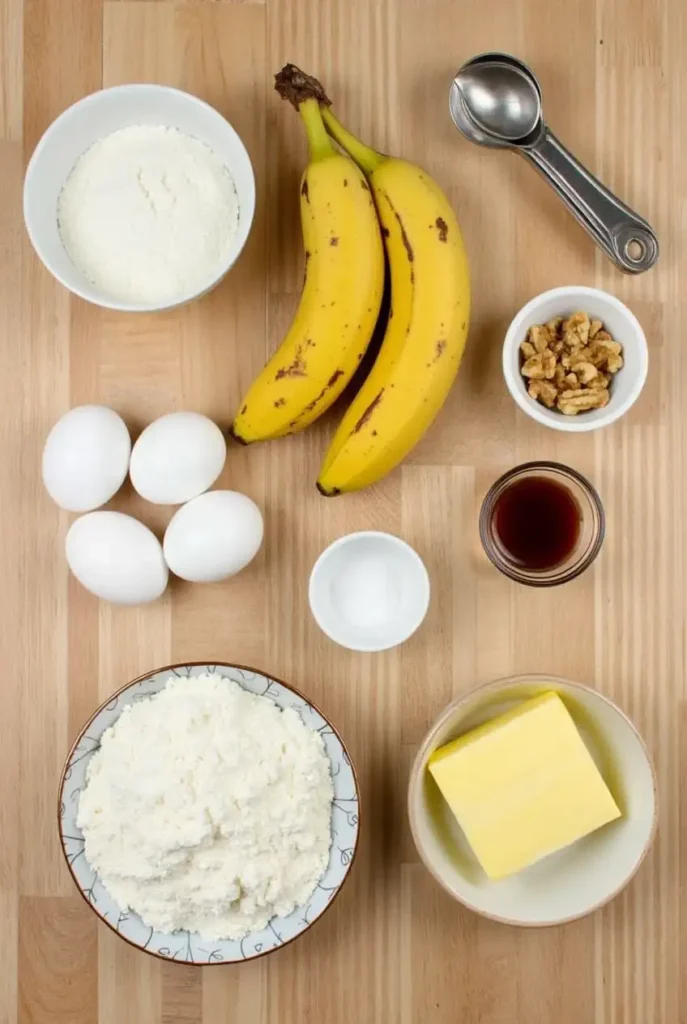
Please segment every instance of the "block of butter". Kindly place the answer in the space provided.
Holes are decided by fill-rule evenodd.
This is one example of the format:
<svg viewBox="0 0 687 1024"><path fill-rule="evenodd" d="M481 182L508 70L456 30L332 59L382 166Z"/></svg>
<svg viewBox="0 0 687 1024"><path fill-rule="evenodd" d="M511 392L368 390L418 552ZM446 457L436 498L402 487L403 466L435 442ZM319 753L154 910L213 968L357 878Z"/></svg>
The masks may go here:
<svg viewBox="0 0 687 1024"><path fill-rule="evenodd" d="M521 870L549 854L568 845L622 815L561 698L555 692L547 692L521 704L433 752L428 767L489 879L498 880Z"/></svg>

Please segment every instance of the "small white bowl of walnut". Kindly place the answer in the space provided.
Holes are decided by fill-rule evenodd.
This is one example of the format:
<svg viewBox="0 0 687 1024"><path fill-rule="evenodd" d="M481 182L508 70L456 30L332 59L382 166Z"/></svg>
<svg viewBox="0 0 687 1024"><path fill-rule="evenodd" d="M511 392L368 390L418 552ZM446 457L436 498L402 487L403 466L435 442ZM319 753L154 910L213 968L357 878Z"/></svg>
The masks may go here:
<svg viewBox="0 0 687 1024"><path fill-rule="evenodd" d="M635 402L644 386L648 369L648 351L644 332L633 313L615 297L601 290L580 286L568 286L545 291L525 305L514 318L506 334L503 350L503 372L509 390L519 407L533 419L553 429L570 432L591 431L610 424L620 418Z"/></svg>

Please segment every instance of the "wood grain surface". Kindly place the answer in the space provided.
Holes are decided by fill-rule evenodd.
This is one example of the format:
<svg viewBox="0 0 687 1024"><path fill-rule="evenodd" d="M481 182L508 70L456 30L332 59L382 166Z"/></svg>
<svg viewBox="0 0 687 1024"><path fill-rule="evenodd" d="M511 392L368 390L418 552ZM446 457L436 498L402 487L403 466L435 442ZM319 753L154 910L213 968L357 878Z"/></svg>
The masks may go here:
<svg viewBox="0 0 687 1024"><path fill-rule="evenodd" d="M3 583L0 629L4 667L0 727L0 1020L5 1024L621 1024L676 1024L687 1021L687 786L687 704L685 700L685 532L687 167L687 7L682 0L271 0L261 3L205 0L0 0L0 501ZM39 479L40 450L51 424L72 405L94 401L118 408L134 431L172 409L198 409L227 426L241 393L277 342L295 307L302 269L296 186L306 152L298 118L271 91L272 74L289 59L322 76L345 122L377 147L419 162L448 190L464 230L474 281L474 315L461 376L437 422L401 470L367 493L325 501L312 486L333 417L295 438L245 450L232 446L222 482L250 494L266 511L266 544L256 563L233 581L208 587L173 584L163 601L138 610L100 605L69 578L61 549L70 518L50 504ZM253 964L202 971L160 962L131 948L98 923L75 891L61 859L55 825L56 784L70 740L101 698L140 672L183 658L252 663L295 683L325 709L345 735L359 769L366 814L359 858L346 891L322 921L291 947ZM519 931L484 921L455 905L419 864L405 822L407 768L424 730L450 697L500 674L553 672L595 684L631 714L653 751L660 785L661 813L658 841L631 887L606 910L558 930ZM72 299L39 264L22 229L22 170L41 133L66 106L94 89L128 81L157 81L196 92L226 115L246 141L257 175L258 213L246 252L220 289L183 310L157 316L117 315ZM649 385L630 415L603 433L575 437L540 429L516 410L500 377L500 346L507 323L522 303L542 289L572 282L604 286L629 304L645 327L651 349ZM542 81L548 118L571 149L656 226L663 244L660 267L638 279L624 278L603 258L524 161L469 146L450 125L446 95L453 71L472 54L493 47L515 52L533 64ZM476 513L486 488L504 469L529 458L559 458L590 476L602 495L608 518L607 542L594 570L548 594L516 587L490 567L478 549ZM426 625L403 648L378 656L348 654L325 640L309 616L306 597L308 571L323 546L348 530L387 529L414 543L429 567L434 595ZM171 514L124 491L113 503L161 531Z"/></svg>

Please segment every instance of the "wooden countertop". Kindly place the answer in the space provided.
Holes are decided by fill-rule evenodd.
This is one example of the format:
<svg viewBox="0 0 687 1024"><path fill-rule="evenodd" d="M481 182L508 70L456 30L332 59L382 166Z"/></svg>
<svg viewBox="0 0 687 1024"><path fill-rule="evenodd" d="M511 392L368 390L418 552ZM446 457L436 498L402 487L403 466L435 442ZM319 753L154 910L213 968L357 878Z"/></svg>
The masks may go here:
<svg viewBox="0 0 687 1024"><path fill-rule="evenodd" d="M687 1019L687 989L677 941L687 945L687 705L685 701L685 478L687 133L686 6L678 0L463 0L320 0L105 2L90 0L0 0L0 259L3 600L1 626L4 669L0 749L0 1020L5 1024L454 1024L676 1024ZM474 318L460 379L436 425L400 470L370 492L325 502L312 486L332 419L291 440L230 453L224 481L254 497L266 511L266 546L257 563L233 581L210 587L177 585L154 606L127 610L100 605L69 578L61 551L69 520L46 499L39 476L40 448L51 424L71 405L97 401L119 409L134 429L175 408L199 409L226 425L242 391L290 321L302 272L296 189L305 146L298 118L271 91L272 74L288 59L322 76L347 123L376 146L422 163L448 190L464 229L474 280ZM208 658L255 664L297 684L328 712L346 736L358 765L367 812L359 857L347 889L328 915L296 944L254 964L202 972L148 958L99 925L74 889L58 848L54 812L57 779L71 738L101 698L138 673L173 660ZM404 818L409 759L429 722L451 697L489 678L525 671L550 671L593 683L616 700L637 722L655 757L662 799L659 839L630 889L603 912L558 930L518 931L481 920L454 904L418 862ZM181 311L151 317L110 314L71 298L38 263L22 230L22 170L41 132L67 105L96 88L129 81L158 81L193 91L220 109L242 134L254 163L260 201L251 241L239 263L216 293ZM599 284L629 303L646 329L651 347L650 377L641 401L621 423L595 436L561 436L538 428L517 411L501 380L500 347L506 324L525 299L546 288L565 283ZM637 280L623 277L611 267L522 160L469 146L453 129L447 113L447 84L463 59L491 47L513 51L533 64L542 81L547 115L565 143L658 228L663 249L660 267ZM507 582L480 557L475 527L479 499L495 476L521 460L559 458L586 473L601 491L608 518L607 542L594 570L564 588L539 594ZM430 568L434 599L424 628L403 648L379 657L348 654L326 641L308 615L305 584L314 558L332 538L359 527L391 530L415 544ZM162 528L170 514L122 494L113 503Z"/></svg>

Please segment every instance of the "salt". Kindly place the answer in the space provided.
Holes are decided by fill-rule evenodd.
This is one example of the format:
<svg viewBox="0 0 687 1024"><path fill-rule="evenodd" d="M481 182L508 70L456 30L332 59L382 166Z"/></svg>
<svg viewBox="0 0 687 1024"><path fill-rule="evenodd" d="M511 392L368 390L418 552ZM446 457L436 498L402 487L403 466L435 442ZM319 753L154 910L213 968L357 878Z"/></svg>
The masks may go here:
<svg viewBox="0 0 687 1024"><path fill-rule="evenodd" d="M333 584L333 601L342 617L352 626L358 628L372 628L385 625L399 612L401 600L401 583L396 570L390 559L371 554L356 559L344 567Z"/></svg>

